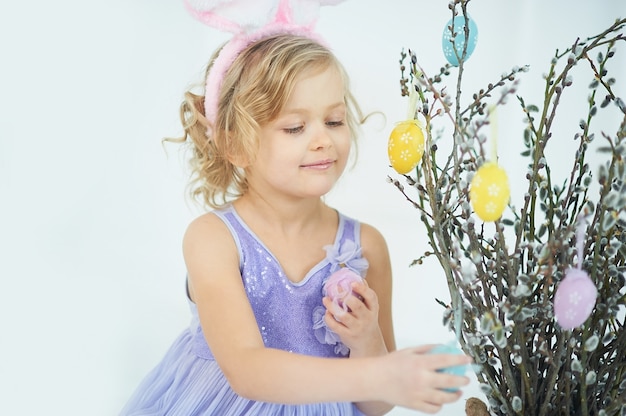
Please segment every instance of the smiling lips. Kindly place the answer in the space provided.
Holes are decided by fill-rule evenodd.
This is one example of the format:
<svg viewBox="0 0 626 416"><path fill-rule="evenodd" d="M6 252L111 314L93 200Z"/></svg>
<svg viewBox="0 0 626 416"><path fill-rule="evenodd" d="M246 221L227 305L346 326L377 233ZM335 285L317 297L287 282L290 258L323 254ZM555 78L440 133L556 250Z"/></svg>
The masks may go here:
<svg viewBox="0 0 626 416"><path fill-rule="evenodd" d="M327 160L322 160L314 162L309 164L305 164L301 165L302 168L306 168L318 170L323 170L327 169L333 165L335 161L336 160L330 159L325 159Z"/></svg>

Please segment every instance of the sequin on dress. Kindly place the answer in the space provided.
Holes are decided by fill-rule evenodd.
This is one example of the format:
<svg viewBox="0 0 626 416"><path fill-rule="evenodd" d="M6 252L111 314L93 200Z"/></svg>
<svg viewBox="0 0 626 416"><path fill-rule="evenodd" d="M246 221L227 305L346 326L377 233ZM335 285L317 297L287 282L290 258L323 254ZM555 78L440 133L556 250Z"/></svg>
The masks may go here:
<svg viewBox="0 0 626 416"><path fill-rule="evenodd" d="M301 282L294 283L289 280L274 256L237 214L231 204L213 212L220 217L231 231L239 252L241 276L264 342L266 346L295 353L323 357L344 357L349 351L319 318L323 284L330 274L340 267L349 267L361 274L365 273L367 261L361 257L360 240L360 223L339 213L339 224L334 243L326 247L327 257L311 269ZM238 415L330 416L363 415L353 403L321 403L298 405L289 405L252 401L238 396L230 387L224 375L216 363L203 335L195 304L189 301L192 318L190 326L176 339L160 363L146 376L120 414L122 416L151 415L155 416Z"/></svg>

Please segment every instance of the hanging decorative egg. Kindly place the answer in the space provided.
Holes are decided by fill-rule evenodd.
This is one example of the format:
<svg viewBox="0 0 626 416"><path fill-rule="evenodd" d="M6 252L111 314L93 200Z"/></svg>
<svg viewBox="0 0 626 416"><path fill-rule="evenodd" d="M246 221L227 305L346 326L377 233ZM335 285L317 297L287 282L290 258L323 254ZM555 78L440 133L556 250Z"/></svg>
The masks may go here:
<svg viewBox="0 0 626 416"><path fill-rule="evenodd" d="M442 46L444 54L449 63L454 66L459 66L459 58L461 58L467 40L466 54L464 60L468 60L475 48L477 43L478 31L476 23L468 15L468 26L469 34L466 40L465 31L465 18L463 15L459 15L453 18L455 19L450 19L443 30L442 42ZM452 32L449 30L451 25L455 34L453 42L452 38Z"/></svg>
<svg viewBox="0 0 626 416"><path fill-rule="evenodd" d="M583 270L575 268L571 268L566 271L565 276L558 286L556 292L554 300L554 310L556 319L558 323L562 328L570 330L583 324L590 315L595 305L597 294L597 289L587 273Z"/></svg>
<svg viewBox="0 0 626 416"><path fill-rule="evenodd" d="M470 201L475 213L484 221L495 221L501 217L509 201L510 195L510 189L506 172L497 163L491 162L487 162L480 167L473 178L470 187Z"/></svg>
<svg viewBox="0 0 626 416"><path fill-rule="evenodd" d="M455 342L450 342L452 343L436 345L436 346L427 352L430 354L454 354L459 355L463 354L463 351L453 344ZM460 376L462 376L466 373L467 365L459 365L436 370L439 372ZM444 389L447 391L454 392L458 390L457 388Z"/></svg>
<svg viewBox="0 0 626 416"><path fill-rule="evenodd" d="M425 140L423 131L417 120L411 119L397 123L390 135L388 143L388 156L392 167L400 174L406 174L416 167L423 155L424 151L424 144Z"/></svg>

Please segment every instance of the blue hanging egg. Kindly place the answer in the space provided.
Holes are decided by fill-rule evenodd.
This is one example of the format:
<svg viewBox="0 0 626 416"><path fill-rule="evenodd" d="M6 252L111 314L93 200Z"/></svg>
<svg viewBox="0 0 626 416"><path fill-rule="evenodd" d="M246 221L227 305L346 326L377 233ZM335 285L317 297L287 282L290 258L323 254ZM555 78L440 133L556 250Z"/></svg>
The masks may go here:
<svg viewBox="0 0 626 416"><path fill-rule="evenodd" d="M455 19L450 19L444 28L442 38L442 46L444 54L447 60L452 66L459 66L459 60L462 56L466 41L467 40L467 42L465 61L471 56L476 46L478 34L477 24L468 15L468 23L469 35L467 39L465 36L465 18L463 15L459 15L453 18ZM449 26L453 26L453 30L455 34L454 43L452 40L452 33ZM455 47L457 52L455 55Z"/></svg>

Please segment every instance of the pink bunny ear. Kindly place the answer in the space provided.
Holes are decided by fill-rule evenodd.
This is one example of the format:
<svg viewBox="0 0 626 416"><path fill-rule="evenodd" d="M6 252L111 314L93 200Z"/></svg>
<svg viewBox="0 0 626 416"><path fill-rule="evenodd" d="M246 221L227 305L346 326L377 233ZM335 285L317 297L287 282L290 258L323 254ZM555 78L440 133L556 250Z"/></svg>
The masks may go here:
<svg viewBox="0 0 626 416"><path fill-rule="evenodd" d="M219 92L225 75L237 56L249 45L266 37L283 33L309 37L320 41L312 31L319 15L320 5L335 5L345 0L183 0L186 7L192 16L204 23L219 30L231 32L235 35L222 49L215 60L206 80L205 109L205 116L213 126L217 112Z"/></svg>

